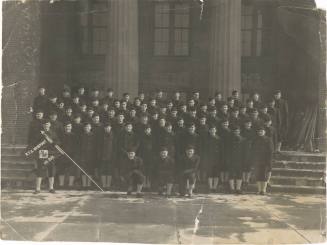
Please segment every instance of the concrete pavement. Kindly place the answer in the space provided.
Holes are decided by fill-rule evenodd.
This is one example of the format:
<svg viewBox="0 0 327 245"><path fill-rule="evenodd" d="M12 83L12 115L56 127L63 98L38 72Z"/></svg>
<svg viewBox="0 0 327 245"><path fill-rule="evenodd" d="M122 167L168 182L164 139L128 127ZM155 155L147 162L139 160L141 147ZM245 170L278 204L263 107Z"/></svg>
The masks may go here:
<svg viewBox="0 0 327 245"><path fill-rule="evenodd" d="M1 206L2 215L1 230L1 238L5 240L62 241L83 241L155 243L190 244L254 243L259 244L304 243L317 243L324 242L325 238L322 234L325 230L326 213L325 208L325 196L317 195L296 195L274 194L267 196L259 196L251 194L238 196L221 194L211 195L197 194L193 199L181 198L165 198L146 193L144 198L127 197L122 193L102 193L94 191L83 192L75 191L59 191L55 194L44 192L38 195L34 195L29 191L2 191Z"/></svg>

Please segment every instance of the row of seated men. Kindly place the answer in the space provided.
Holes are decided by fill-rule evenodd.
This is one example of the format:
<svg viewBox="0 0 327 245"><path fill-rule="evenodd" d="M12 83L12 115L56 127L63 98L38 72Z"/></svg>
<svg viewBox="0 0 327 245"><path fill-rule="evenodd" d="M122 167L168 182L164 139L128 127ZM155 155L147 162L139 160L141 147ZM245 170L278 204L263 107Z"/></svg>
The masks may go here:
<svg viewBox="0 0 327 245"><path fill-rule="evenodd" d="M129 193L132 185L139 182L138 186L154 184L161 190L165 187L169 195L171 191L171 184L178 182L180 186L186 188L188 194L192 195L196 179L207 181L209 190L216 191L219 184L231 192L242 193L242 188L247 186L253 169L258 170L255 158L259 154L253 146L255 141L261 139L266 142L266 150L261 149L261 154L266 156L261 164L265 166L265 171L256 171L262 173L257 177L267 184L270 173L272 152L278 149L282 137L280 128L282 124L280 109L276 107L276 98L270 100L267 106L262 103L256 103L252 100L247 100L247 106L242 106L239 102L235 105L239 94L233 91L233 104L221 102L220 110L216 108L216 98L210 99L208 105L199 102L197 106L194 99L190 99L187 106L181 102L178 109L175 104L171 107L164 103L156 107L157 100L152 98L142 102L139 106L135 103L128 105L129 99L125 97L117 108L117 99L110 103L102 102L97 108L93 100L89 100L92 105L83 110L83 102L74 111L72 105L76 103L76 96L70 100L72 104L65 106L60 116L60 104L48 111L45 111L57 96L52 95L42 104L40 99L36 99L33 106L35 119L31 124L29 134L29 147L35 145L40 139L38 132L44 128L45 124L50 124L49 129L61 146L89 175L82 174L82 186L87 189L91 184L89 176L99 176L103 188L110 188L112 177L115 181L128 183ZM66 157L62 156L48 166L39 169L36 192L39 191L40 178L44 177L44 169L49 178L54 178L54 166L59 177L59 186L64 186L65 175L69 176L69 186L73 185L78 168ZM162 185L160 179L158 159L165 155L173 162L169 182ZM126 162L135 158L142 162L142 170L139 178L126 178ZM189 151L199 160L194 170L185 172L192 172L193 178L183 176L184 163ZM261 184L259 189L259 193L266 193L265 185ZM41 87L40 96L46 96ZM139 186L136 193L140 194ZM181 187L180 193L185 193ZM149 102L149 111L147 107Z"/></svg>

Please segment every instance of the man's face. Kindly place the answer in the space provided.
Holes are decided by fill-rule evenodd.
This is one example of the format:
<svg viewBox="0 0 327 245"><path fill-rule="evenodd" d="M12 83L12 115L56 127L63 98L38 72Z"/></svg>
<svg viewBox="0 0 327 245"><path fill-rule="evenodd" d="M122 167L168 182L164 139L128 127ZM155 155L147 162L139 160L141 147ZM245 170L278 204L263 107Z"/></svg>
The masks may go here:
<svg viewBox="0 0 327 245"><path fill-rule="evenodd" d="M159 125L160 127L164 127L166 122L165 119L164 120L163 118L159 120Z"/></svg>
<svg viewBox="0 0 327 245"><path fill-rule="evenodd" d="M139 96L140 100L142 100L143 101L145 97L145 94L144 93L140 93Z"/></svg>
<svg viewBox="0 0 327 245"><path fill-rule="evenodd" d="M177 92L174 94L174 98L178 100L180 98L180 94L181 93Z"/></svg>
<svg viewBox="0 0 327 245"><path fill-rule="evenodd" d="M51 122L52 121L56 121L57 119L57 114L51 114L50 117Z"/></svg>
<svg viewBox="0 0 327 245"><path fill-rule="evenodd" d="M136 111L134 109L130 111L130 115L131 117L135 117L136 115Z"/></svg>
<svg viewBox="0 0 327 245"><path fill-rule="evenodd" d="M239 113L239 111L237 110L235 111L233 111L232 114L233 117L238 117Z"/></svg>
<svg viewBox="0 0 327 245"><path fill-rule="evenodd" d="M127 93L124 97L124 100L129 101L130 97L129 93L128 95Z"/></svg>
<svg viewBox="0 0 327 245"><path fill-rule="evenodd" d="M142 111L146 111L147 109L147 104L142 104L141 107Z"/></svg>
<svg viewBox="0 0 327 245"><path fill-rule="evenodd" d="M241 108L240 109L240 113L242 114L246 114L246 109L247 108L243 107Z"/></svg>
<svg viewBox="0 0 327 245"><path fill-rule="evenodd" d="M63 93L63 97L67 98L70 97L70 92L68 91L64 91Z"/></svg>
<svg viewBox="0 0 327 245"><path fill-rule="evenodd" d="M143 116L141 119L141 121L143 124L147 124L148 122L148 117L147 116Z"/></svg>
<svg viewBox="0 0 327 245"><path fill-rule="evenodd" d="M128 154L127 154L129 159L131 160L134 159L135 155L136 155L135 152L131 151L133 152L128 152Z"/></svg>
<svg viewBox="0 0 327 245"><path fill-rule="evenodd" d="M247 105L249 108L253 108L253 101L249 101L248 100Z"/></svg>
<svg viewBox="0 0 327 245"><path fill-rule="evenodd" d="M193 98L197 100L199 99L200 94L197 92L196 92L193 94Z"/></svg>
<svg viewBox="0 0 327 245"><path fill-rule="evenodd" d="M154 107L155 105L156 107L156 100L151 100L150 103L150 105Z"/></svg>
<svg viewBox="0 0 327 245"><path fill-rule="evenodd" d="M234 106L234 100L229 100L228 103L229 106L232 107Z"/></svg>
<svg viewBox="0 0 327 245"><path fill-rule="evenodd" d="M51 124L52 123L48 122L43 124L43 128L45 131L49 131L51 126Z"/></svg>
<svg viewBox="0 0 327 245"><path fill-rule="evenodd" d="M100 117L98 116L94 116L92 120L93 120L93 123L98 124L100 121Z"/></svg>
<svg viewBox="0 0 327 245"><path fill-rule="evenodd" d="M79 88L78 91L79 94L82 95L84 94L85 90L84 88Z"/></svg>
<svg viewBox="0 0 327 245"><path fill-rule="evenodd" d="M275 106L275 101L273 100L269 102L269 106L272 108L276 107Z"/></svg>
<svg viewBox="0 0 327 245"><path fill-rule="evenodd" d="M39 94L43 96L44 94L45 96L45 88L40 88L39 90Z"/></svg>
<svg viewBox="0 0 327 245"><path fill-rule="evenodd" d="M118 101L117 100L114 104L116 108L119 108L120 106L120 102Z"/></svg>
<svg viewBox="0 0 327 245"><path fill-rule="evenodd" d="M78 104L79 102L79 97L74 97L73 99L73 103Z"/></svg>
<svg viewBox="0 0 327 245"><path fill-rule="evenodd" d="M194 110L195 111L190 111L190 115L193 117L196 117L196 111Z"/></svg>
<svg viewBox="0 0 327 245"><path fill-rule="evenodd" d="M112 128L110 125L108 125L104 128L106 133L110 133Z"/></svg>
<svg viewBox="0 0 327 245"><path fill-rule="evenodd" d="M60 103L59 104L59 108L62 109L64 108L64 103L62 102Z"/></svg>
<svg viewBox="0 0 327 245"><path fill-rule="evenodd" d="M191 108L192 107L195 105L195 101L193 100L189 100L188 104Z"/></svg>
<svg viewBox="0 0 327 245"><path fill-rule="evenodd" d="M84 131L88 133L91 131L91 125L90 124L86 124L84 127Z"/></svg>
<svg viewBox="0 0 327 245"><path fill-rule="evenodd" d="M172 131L172 125L170 125L166 126L166 128L167 132L171 133Z"/></svg>
<svg viewBox="0 0 327 245"><path fill-rule="evenodd" d="M70 133L72 130L72 124L67 124L64 129L65 129L66 134L67 133Z"/></svg>
<svg viewBox="0 0 327 245"><path fill-rule="evenodd" d="M135 105L139 107L141 105L141 101L138 99L135 100Z"/></svg>
<svg viewBox="0 0 327 245"><path fill-rule="evenodd" d="M159 119L158 118L158 114L156 113L152 115L152 119L155 120Z"/></svg>
<svg viewBox="0 0 327 245"><path fill-rule="evenodd" d="M194 133L195 131L195 126L193 125L189 127L188 130L190 133Z"/></svg>
<svg viewBox="0 0 327 245"><path fill-rule="evenodd" d="M212 127L214 128L210 128L209 132L211 136L212 135L216 135L216 128Z"/></svg>
<svg viewBox="0 0 327 245"><path fill-rule="evenodd" d="M189 159L190 158L194 155L194 149L187 149L186 151L186 155Z"/></svg>
<svg viewBox="0 0 327 245"><path fill-rule="evenodd" d="M217 101L221 101L222 99L222 93L221 95L220 93L215 96L215 97Z"/></svg>
<svg viewBox="0 0 327 245"><path fill-rule="evenodd" d="M258 101L259 99L259 94L255 93L253 96L253 100Z"/></svg>
<svg viewBox="0 0 327 245"><path fill-rule="evenodd" d="M186 112L187 110L187 109L186 105L182 105L184 106L181 106L181 110L182 112Z"/></svg>
<svg viewBox="0 0 327 245"><path fill-rule="evenodd" d="M92 110L88 110L87 112L89 116L92 116L94 113L94 111Z"/></svg>
<svg viewBox="0 0 327 245"><path fill-rule="evenodd" d="M216 110L212 110L210 113L210 114L212 117L216 117L217 111Z"/></svg>
<svg viewBox="0 0 327 245"><path fill-rule="evenodd" d="M94 90L93 92L93 96L96 97L100 96L99 95L99 90Z"/></svg>
<svg viewBox="0 0 327 245"><path fill-rule="evenodd" d="M126 131L128 132L132 132L133 127L132 124L127 124L125 127Z"/></svg>
<svg viewBox="0 0 327 245"><path fill-rule="evenodd" d="M98 100L94 100L93 102L92 100L92 104L95 108L96 107L99 105L99 101Z"/></svg>
<svg viewBox="0 0 327 245"><path fill-rule="evenodd" d="M272 121L270 120L269 120L265 122L264 123L266 127L270 127L272 125Z"/></svg>
<svg viewBox="0 0 327 245"><path fill-rule="evenodd" d="M161 158L166 158L168 155L168 151L166 150L162 150L164 151L160 151L160 154Z"/></svg>
<svg viewBox="0 0 327 245"><path fill-rule="evenodd" d="M163 92L161 91L159 91L157 95L158 98L162 98L163 96Z"/></svg>
<svg viewBox="0 0 327 245"><path fill-rule="evenodd" d="M76 117L75 116L74 121L76 124L80 124L81 122L81 117Z"/></svg>
<svg viewBox="0 0 327 245"><path fill-rule="evenodd" d="M204 105L202 106L201 107L201 111L206 112L207 111L207 107L208 106Z"/></svg>
<svg viewBox="0 0 327 245"><path fill-rule="evenodd" d="M268 112L268 108L267 107L263 107L261 110L262 113L266 114Z"/></svg>
<svg viewBox="0 0 327 245"><path fill-rule="evenodd" d="M209 102L210 107L211 106L215 106L215 100L213 99L212 98Z"/></svg>
<svg viewBox="0 0 327 245"><path fill-rule="evenodd" d="M205 125L206 123L206 118L200 118L200 123L201 125Z"/></svg>
<svg viewBox="0 0 327 245"><path fill-rule="evenodd" d="M72 113L72 109L70 108L69 107L66 111L67 116L68 115L71 115Z"/></svg>
<svg viewBox="0 0 327 245"><path fill-rule="evenodd" d="M106 111L108 110L109 105L106 103L105 102L102 106L103 110Z"/></svg>
<svg viewBox="0 0 327 245"><path fill-rule="evenodd" d="M246 122L244 126L246 130L247 129L251 129L252 125L252 123L250 122Z"/></svg>
<svg viewBox="0 0 327 245"><path fill-rule="evenodd" d="M259 130L258 131L258 135L260 136L264 136L265 134L265 130L261 129Z"/></svg>
<svg viewBox="0 0 327 245"><path fill-rule="evenodd" d="M160 107L160 110L162 114L166 114L167 110L167 108L166 107L162 107L161 109Z"/></svg>
<svg viewBox="0 0 327 245"><path fill-rule="evenodd" d="M86 105L83 105L80 107L82 111L85 111L87 107Z"/></svg>
<svg viewBox="0 0 327 245"><path fill-rule="evenodd" d="M234 97L232 98L238 99L239 95L239 93L238 92L234 92L232 96Z"/></svg>
<svg viewBox="0 0 327 245"><path fill-rule="evenodd" d="M177 111L175 110L174 109L171 113L173 117L176 117L177 115Z"/></svg>
<svg viewBox="0 0 327 245"><path fill-rule="evenodd" d="M38 112L37 114L36 112L36 119L40 120L43 119L43 113L42 112Z"/></svg>
<svg viewBox="0 0 327 245"><path fill-rule="evenodd" d="M108 111L108 114L111 119L112 118L115 116L115 110L111 109Z"/></svg>
<svg viewBox="0 0 327 245"><path fill-rule="evenodd" d="M121 103L121 107L124 109L128 108L127 107L127 102L125 101Z"/></svg>
<svg viewBox="0 0 327 245"><path fill-rule="evenodd" d="M222 123L222 127L225 129L227 129L229 127L229 123L230 122L226 121Z"/></svg>
<svg viewBox="0 0 327 245"><path fill-rule="evenodd" d="M184 120L179 120L178 122L178 126L181 127L185 126L184 125Z"/></svg>
<svg viewBox="0 0 327 245"><path fill-rule="evenodd" d="M108 91L107 94L108 97L111 98L112 98L114 94L113 91Z"/></svg>
<svg viewBox="0 0 327 245"><path fill-rule="evenodd" d="M258 118L258 112L256 111L251 114L253 119L254 117L255 119Z"/></svg>
<svg viewBox="0 0 327 245"><path fill-rule="evenodd" d="M118 121L121 123L122 123L124 119L124 115L120 114L118 117Z"/></svg>
<svg viewBox="0 0 327 245"><path fill-rule="evenodd" d="M277 92L274 96L276 100L277 98L277 100L281 98L281 93L279 92L278 94Z"/></svg>
<svg viewBox="0 0 327 245"><path fill-rule="evenodd" d="M170 110L173 106L173 103L171 102L170 101L167 105L167 106Z"/></svg>
<svg viewBox="0 0 327 245"><path fill-rule="evenodd" d="M227 113L228 109L228 106L227 105L223 105L222 107L222 111L223 113Z"/></svg>

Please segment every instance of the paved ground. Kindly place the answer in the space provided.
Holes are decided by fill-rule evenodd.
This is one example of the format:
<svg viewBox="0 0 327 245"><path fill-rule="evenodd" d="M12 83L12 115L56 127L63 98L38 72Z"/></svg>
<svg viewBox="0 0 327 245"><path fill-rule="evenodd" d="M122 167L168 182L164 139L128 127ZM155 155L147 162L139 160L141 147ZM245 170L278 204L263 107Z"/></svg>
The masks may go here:
<svg viewBox="0 0 327 245"><path fill-rule="evenodd" d="M185 244L183 243L204 244L241 243L280 244L285 243L316 243L325 241L325 237L321 235L325 230L325 197L308 195L289 195L275 194L268 196L246 195L239 196L231 195L196 195L193 199L175 198L167 199L148 194L144 198L140 199L119 194L93 192L59 191L55 194L43 193L36 196L29 192L14 192L2 191L1 208L2 214L1 231L2 239L8 240L61 241L88 241L158 243ZM199 222L195 222L197 215Z"/></svg>

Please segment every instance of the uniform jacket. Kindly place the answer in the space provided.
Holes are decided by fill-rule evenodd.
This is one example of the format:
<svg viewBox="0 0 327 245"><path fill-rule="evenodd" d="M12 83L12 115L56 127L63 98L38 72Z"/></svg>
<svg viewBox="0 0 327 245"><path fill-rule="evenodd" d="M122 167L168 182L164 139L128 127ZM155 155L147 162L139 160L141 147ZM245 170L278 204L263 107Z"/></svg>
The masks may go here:
<svg viewBox="0 0 327 245"><path fill-rule="evenodd" d="M269 168L267 169L271 169L272 165L273 153L273 144L270 138L266 136L256 136L253 141L251 151L252 161L255 166L263 166Z"/></svg>

